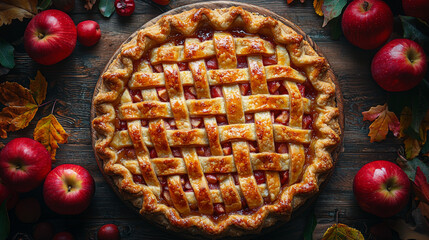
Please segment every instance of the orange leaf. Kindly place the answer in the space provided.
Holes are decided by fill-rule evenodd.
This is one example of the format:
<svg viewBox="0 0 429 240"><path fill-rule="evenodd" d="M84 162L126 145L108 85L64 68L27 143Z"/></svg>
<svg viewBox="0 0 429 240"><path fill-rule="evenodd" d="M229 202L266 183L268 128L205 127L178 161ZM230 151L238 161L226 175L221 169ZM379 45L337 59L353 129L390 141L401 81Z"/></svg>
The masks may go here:
<svg viewBox="0 0 429 240"><path fill-rule="evenodd" d="M342 239L347 240L364 240L364 238L362 234L359 230L352 228L344 224L339 223L331 226L324 234L322 238L322 240L338 240Z"/></svg>
<svg viewBox="0 0 429 240"><path fill-rule="evenodd" d="M314 0L313 2L313 6L315 11L317 15L322 16L323 16L322 5L323 7L324 0Z"/></svg>
<svg viewBox="0 0 429 240"><path fill-rule="evenodd" d="M55 161L55 156L57 152L57 148L59 148L58 143L62 144L67 143L67 138L69 136L53 114L51 114L39 120L33 134L33 138L45 146L51 154L51 158Z"/></svg>
<svg viewBox="0 0 429 240"><path fill-rule="evenodd" d="M400 129L400 124L398 119L394 113L389 111L388 110L387 103L383 105L379 105L375 107L371 107L369 111L362 112L363 116L363 120L375 121L369 127L370 130L368 135L371 139L371 142L384 140L389 130L393 132L394 136L398 136Z"/></svg>
<svg viewBox="0 0 429 240"><path fill-rule="evenodd" d="M287 4L289 4L293 2L295 0L287 0Z"/></svg>
<svg viewBox="0 0 429 240"><path fill-rule="evenodd" d="M38 71L36 76L34 80L31 80L30 78L30 89L32 93L34 98L39 105L46 99L47 87L47 83L45 77L40 73L42 72Z"/></svg>
<svg viewBox="0 0 429 240"><path fill-rule="evenodd" d="M68 135L53 114L51 114L39 120L33 134L33 139L43 144L51 154L51 159L55 160L56 151L59 147L58 144L62 144L67 143Z"/></svg>
<svg viewBox="0 0 429 240"><path fill-rule="evenodd" d="M36 0L3 0L1 1L0 2L0 25L1 27L4 23L6 25L11 23L13 19L17 19L21 21L25 18L32 18L36 13L37 15L37 7L38 1Z"/></svg>
<svg viewBox="0 0 429 240"><path fill-rule="evenodd" d="M96 2L96 0L84 0L85 3L84 6L86 10L91 10L93 6Z"/></svg>
<svg viewBox="0 0 429 240"><path fill-rule="evenodd" d="M7 137L7 132L20 130L28 126L30 122L34 117L38 109L38 106L34 100L32 96L30 91L17 83L13 82L5 82L0 85L0 102L6 106L0 113L0 137L5 138Z"/></svg>

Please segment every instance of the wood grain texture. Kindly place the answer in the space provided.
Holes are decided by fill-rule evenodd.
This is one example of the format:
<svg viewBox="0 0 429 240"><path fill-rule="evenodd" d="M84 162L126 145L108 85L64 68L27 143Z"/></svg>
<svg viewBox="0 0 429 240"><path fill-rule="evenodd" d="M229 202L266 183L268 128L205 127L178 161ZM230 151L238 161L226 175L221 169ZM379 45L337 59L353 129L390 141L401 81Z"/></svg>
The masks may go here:
<svg viewBox="0 0 429 240"><path fill-rule="evenodd" d="M52 66L42 66L31 60L25 52L22 43L17 46L15 53L16 66L8 75L0 77L0 82L15 81L29 87L28 77L34 77L39 68L49 82L47 100L59 99L65 103L56 108L63 117L57 115L60 122L71 136L68 143L60 146L54 166L66 163L83 165L94 176L96 183L96 194L89 209L79 216L66 217L55 214L42 204L43 214L41 220L53 223L57 231L70 230L77 239L95 239L97 229L107 223L114 223L120 226L123 239L181 239L175 235L162 230L141 219L133 210L124 205L104 179L97 166L91 144L90 125L90 112L92 95L98 79L109 60L121 43L144 24L165 11L198 1L173 0L168 7L161 7L148 1L136 0L136 11L130 18L122 18L115 14L109 19L102 17L97 9L87 12L80 1L76 1L76 8L69 14L76 24L84 20L92 19L99 23L102 31L102 37L99 43L93 47L87 48L78 43L72 55L63 61ZM393 160L400 142L391 137L381 143L369 144L368 130L369 122L363 122L361 112L368 110L371 106L384 103L386 98L384 93L371 78L370 69L371 58L376 51L363 51L352 46L345 40L335 41L329 40L329 28L321 28L323 18L317 16L314 12L311 1L302 4L297 1L288 6L285 0L270 1L266 0L248 0L243 2L260 6L288 19L300 27L316 44L329 61L336 75L343 94L345 123L343 153L338 159L334 173L315 203L291 224L286 225L268 234L264 234L256 237L262 239L301 239L307 216L314 210L320 226L333 223L338 208L339 221L350 225L365 232L368 226L380 220L361 211L353 197L352 186L353 177L361 166L368 162L379 159ZM38 119L49 114L51 110L50 105L40 109L35 118L26 129L9 134L9 138L0 140L4 144L16 137L31 137ZM19 223L11 211L12 225L12 232L32 232L32 225ZM37 196L43 204L40 187L34 191L21 197ZM323 229L318 228L316 233L320 236ZM25 28L14 30L23 32Z"/></svg>

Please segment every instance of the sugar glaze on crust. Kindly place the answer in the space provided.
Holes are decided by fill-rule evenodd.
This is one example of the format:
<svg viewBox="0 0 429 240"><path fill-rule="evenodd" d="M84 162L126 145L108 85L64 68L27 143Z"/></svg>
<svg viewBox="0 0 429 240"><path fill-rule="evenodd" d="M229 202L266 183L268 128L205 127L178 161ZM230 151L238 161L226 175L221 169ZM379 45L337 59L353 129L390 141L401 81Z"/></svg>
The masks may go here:
<svg viewBox="0 0 429 240"><path fill-rule="evenodd" d="M252 231L258 231L264 227L270 226L279 220L288 220L294 210L317 192L327 173L333 169L333 162L331 153L340 141L339 111L336 105L335 92L335 85L328 74L329 66L326 60L317 54L313 48L296 32L279 21L253 13L248 12L239 7L232 7L223 9L194 9L175 15L168 15L163 17L152 26L139 31L137 35L127 43L123 45L121 51L102 76L103 83L100 91L93 100L96 116L92 122L96 135L95 151L99 158L103 160L104 172L112 177L120 192L139 209L141 214L152 219L156 222L174 230L181 230L185 228L192 233L215 235L242 235ZM141 59L144 54L166 42L171 35L178 33L189 36L203 26L209 26L218 31L225 31L239 28L250 34L262 34L273 38L275 42L286 47L290 60L294 65L302 69L314 88L317 92L313 103L316 114L313 125L317 137L312 139L310 146L313 156L313 160L299 176L299 181L283 188L273 203L263 205L246 215L239 211L229 213L223 220L216 221L204 214L194 215L183 215L174 207L166 205L159 201L154 190L146 185L135 183L131 171L118 160L118 153L110 147L116 130L114 124L117 112L114 107L123 94L132 77L134 68L133 61Z"/></svg>

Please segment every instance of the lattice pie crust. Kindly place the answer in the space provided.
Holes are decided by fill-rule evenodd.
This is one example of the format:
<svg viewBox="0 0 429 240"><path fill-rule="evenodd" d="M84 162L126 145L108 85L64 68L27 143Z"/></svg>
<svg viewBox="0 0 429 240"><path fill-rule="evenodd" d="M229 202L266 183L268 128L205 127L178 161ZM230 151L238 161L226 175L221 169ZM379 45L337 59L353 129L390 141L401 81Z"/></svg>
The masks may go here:
<svg viewBox="0 0 429 240"><path fill-rule="evenodd" d="M137 35L124 45L120 52L102 76L102 88L93 100L96 112L93 124L96 135L95 151L104 164L104 172L112 177L120 192L137 207L142 215L151 216L157 222L175 229L187 228L191 233L234 235L240 235L249 230L256 231L273 224L279 219L288 220L293 210L318 191L320 184L333 167L331 153L340 141L339 111L336 105L334 84L328 73L329 65L300 35L282 23L271 18L248 12L238 7L224 9L195 9L175 15L164 16L152 26L139 31ZM195 33L201 28L211 28L214 32L211 38L203 41L195 37ZM268 86L273 81L280 82L287 91L283 94L270 94ZM287 124L278 124L272 117L272 112L280 110L288 113ZM303 97L298 86L307 82L312 85L314 93L312 98ZM122 157L121 150L132 148L136 155L130 159ZM311 129L303 129L303 119L306 114L312 117ZM272 65L264 65L263 56L275 56L277 63ZM217 69L208 69L208 58L216 58ZM239 57L247 59L247 67L237 68L237 61ZM239 84L250 84L250 94L243 94ZM202 127L195 128L191 120L196 117L203 120ZM168 40L179 35L185 40L181 45ZM186 97L185 88L193 87L195 98ZM205 146L211 154L199 155L196 149ZM285 152L276 151L276 143L288 146ZM125 129L118 129L114 122L119 120L126 123ZM238 30L247 33L242 37L234 36L231 32ZM142 100L135 102L131 93L137 91ZM218 116L226 116L227 124L219 124ZM222 90L215 96L211 91L214 86ZM184 63L188 67L182 72L178 65ZM156 89L160 87L164 87L163 98ZM286 172L288 177L285 183L280 179ZM263 182L259 181L256 176L262 172ZM162 66L161 71L154 71L154 66ZM222 146L229 143L229 152ZM247 122L248 114L253 121ZM175 127L171 127L171 118Z"/></svg>

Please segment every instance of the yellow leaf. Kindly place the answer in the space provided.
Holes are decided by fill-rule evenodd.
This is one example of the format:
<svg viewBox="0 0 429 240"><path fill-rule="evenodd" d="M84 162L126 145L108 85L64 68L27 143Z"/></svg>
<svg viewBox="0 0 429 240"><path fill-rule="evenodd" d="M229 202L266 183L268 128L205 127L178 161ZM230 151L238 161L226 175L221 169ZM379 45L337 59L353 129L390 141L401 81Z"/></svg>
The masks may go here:
<svg viewBox="0 0 429 240"><path fill-rule="evenodd" d="M363 120L375 121L369 127L370 130L368 135L371 139L370 142L381 141L385 139L387 134L389 130L393 132L394 136L398 136L400 129L400 125L399 121L394 113L389 111L388 110L387 103L383 105L379 105L375 107L371 107L369 111L363 112Z"/></svg>
<svg viewBox="0 0 429 240"><path fill-rule="evenodd" d="M32 93L34 98L39 105L46 99L47 87L47 83L45 77L40 73L42 72L38 71L36 76L34 80L31 80L30 78L30 89Z"/></svg>
<svg viewBox="0 0 429 240"><path fill-rule="evenodd" d="M314 0L313 2L313 6L315 11L317 15L322 16L323 16L322 5L323 7L324 0Z"/></svg>
<svg viewBox="0 0 429 240"><path fill-rule="evenodd" d="M7 137L7 132L20 130L28 126L28 125L34 117L38 109L38 106L34 100L32 96L30 91L17 83L13 82L5 82L0 85L0 102L6 106L0 113L0 137L5 138Z"/></svg>
<svg viewBox="0 0 429 240"><path fill-rule="evenodd" d="M365 240L362 234L359 230L349 227L348 226L344 224L339 223L331 226L324 234L322 238L322 240Z"/></svg>
<svg viewBox="0 0 429 240"><path fill-rule="evenodd" d="M51 154L51 159L55 160L56 151L59 147L58 144L62 144L67 143L68 135L53 114L51 114L39 120L33 134L33 139L43 144Z"/></svg>
<svg viewBox="0 0 429 240"><path fill-rule="evenodd" d="M404 140L405 150L407 160L408 159L412 159L418 156L419 153L421 149L421 146L419 141L410 137L408 137L408 138Z"/></svg>
<svg viewBox="0 0 429 240"><path fill-rule="evenodd" d="M9 24L11 23L13 19L17 19L21 21L25 18L32 18L36 13L37 15L37 5L38 1L36 0L0 0L0 26Z"/></svg>
<svg viewBox="0 0 429 240"><path fill-rule="evenodd" d="M85 2L84 6L86 10L91 10L93 6L96 2L96 0L85 0Z"/></svg>

